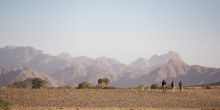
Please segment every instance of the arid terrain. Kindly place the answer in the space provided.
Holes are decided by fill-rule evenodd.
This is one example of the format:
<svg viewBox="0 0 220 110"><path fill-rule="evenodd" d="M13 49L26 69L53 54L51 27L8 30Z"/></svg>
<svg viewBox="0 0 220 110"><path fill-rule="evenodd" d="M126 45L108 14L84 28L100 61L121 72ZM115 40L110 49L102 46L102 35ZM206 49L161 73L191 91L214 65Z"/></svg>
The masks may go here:
<svg viewBox="0 0 220 110"><path fill-rule="evenodd" d="M136 110L143 109L176 109L213 109L217 110L220 109L220 89L189 89L185 90L181 94L177 89L176 93L172 94L170 90L167 90L166 94L163 94L161 89L155 90L150 90L128 89L63 89L65 88L60 89L56 88L57 89L8 89L0 89L0 97L5 100L13 104L13 109L31 109L35 110L42 109L50 110L63 109L67 110L88 109L105 109L109 110L126 109L132 109Z"/></svg>

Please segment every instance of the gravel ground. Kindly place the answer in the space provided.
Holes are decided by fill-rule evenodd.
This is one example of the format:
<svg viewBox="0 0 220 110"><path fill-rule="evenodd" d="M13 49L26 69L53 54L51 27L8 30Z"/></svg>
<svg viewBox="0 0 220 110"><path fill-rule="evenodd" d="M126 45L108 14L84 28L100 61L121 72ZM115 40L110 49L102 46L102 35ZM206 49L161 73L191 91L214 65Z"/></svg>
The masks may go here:
<svg viewBox="0 0 220 110"><path fill-rule="evenodd" d="M104 110L117 110L117 108L125 109L129 108L138 108L141 110L145 108L151 109L158 108L167 108L178 109L182 108L189 109L214 109L220 110L220 89L192 89L186 90L182 93L176 92L173 95L169 89L166 94L162 94L162 90L149 90L127 89L82 89L84 90L76 89L0 89L0 97L14 104L18 108L32 108L33 110L39 108L46 108L49 110L65 109L72 110L76 110L80 108L101 108Z"/></svg>

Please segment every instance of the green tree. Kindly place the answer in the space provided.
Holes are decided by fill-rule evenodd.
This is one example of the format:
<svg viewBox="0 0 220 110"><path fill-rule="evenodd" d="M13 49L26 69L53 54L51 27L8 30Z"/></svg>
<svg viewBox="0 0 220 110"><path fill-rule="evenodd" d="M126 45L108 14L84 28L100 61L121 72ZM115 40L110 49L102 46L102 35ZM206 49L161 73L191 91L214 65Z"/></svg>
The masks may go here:
<svg viewBox="0 0 220 110"><path fill-rule="evenodd" d="M47 82L45 80L38 78L34 78L32 81L32 88L35 89L45 87Z"/></svg>
<svg viewBox="0 0 220 110"><path fill-rule="evenodd" d="M103 81L100 77L100 79L98 79L98 85L100 85L104 82Z"/></svg>
<svg viewBox="0 0 220 110"><path fill-rule="evenodd" d="M98 81L98 87L101 88L99 87L103 88L107 86L108 86L108 85L110 82L111 81L107 78L99 78Z"/></svg>
<svg viewBox="0 0 220 110"><path fill-rule="evenodd" d="M110 80L107 78L103 78L103 81L106 86L110 83Z"/></svg>

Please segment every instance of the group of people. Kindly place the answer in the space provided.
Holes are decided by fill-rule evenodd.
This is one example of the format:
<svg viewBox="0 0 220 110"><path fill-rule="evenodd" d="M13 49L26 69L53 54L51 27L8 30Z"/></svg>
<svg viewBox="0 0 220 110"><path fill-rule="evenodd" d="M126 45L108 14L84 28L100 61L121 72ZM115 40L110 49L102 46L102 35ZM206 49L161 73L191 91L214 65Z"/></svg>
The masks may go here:
<svg viewBox="0 0 220 110"><path fill-rule="evenodd" d="M166 81L164 80L162 81L162 85L163 93L167 92L166 91ZM179 86L180 93L182 93L183 89L183 84L181 80L180 79ZM171 84L172 93L176 92L175 91L175 88L174 81L172 81Z"/></svg>

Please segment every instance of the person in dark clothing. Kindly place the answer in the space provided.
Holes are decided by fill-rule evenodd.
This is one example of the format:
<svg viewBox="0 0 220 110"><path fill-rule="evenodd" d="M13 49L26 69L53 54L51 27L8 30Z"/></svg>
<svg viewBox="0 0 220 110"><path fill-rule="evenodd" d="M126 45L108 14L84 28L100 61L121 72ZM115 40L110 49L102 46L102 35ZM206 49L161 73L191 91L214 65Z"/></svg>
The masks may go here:
<svg viewBox="0 0 220 110"><path fill-rule="evenodd" d="M183 84L181 80L180 79L179 85L180 93L182 93L183 89Z"/></svg>
<svg viewBox="0 0 220 110"><path fill-rule="evenodd" d="M173 94L175 90L175 88L174 83L173 80L171 84L172 92Z"/></svg>
<svg viewBox="0 0 220 110"><path fill-rule="evenodd" d="M163 93L165 93L166 85L166 81L164 80L163 79L162 84Z"/></svg>

